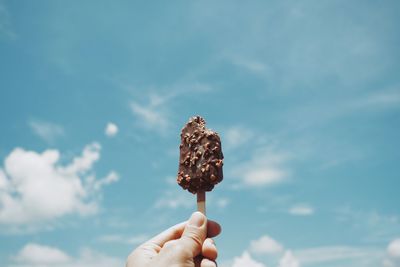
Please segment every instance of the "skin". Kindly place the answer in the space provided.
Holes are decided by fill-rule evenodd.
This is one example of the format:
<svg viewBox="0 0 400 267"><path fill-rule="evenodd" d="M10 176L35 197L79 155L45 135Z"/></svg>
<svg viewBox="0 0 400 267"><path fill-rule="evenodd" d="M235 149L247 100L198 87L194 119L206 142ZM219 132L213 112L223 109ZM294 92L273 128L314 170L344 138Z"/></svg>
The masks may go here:
<svg viewBox="0 0 400 267"><path fill-rule="evenodd" d="M128 257L126 267L149 267L153 266L164 267L217 267L216 260L218 252L212 237L216 236L221 232L221 228L219 224L206 218L201 212L194 212L188 221L175 225L144 243L134 250Z"/></svg>

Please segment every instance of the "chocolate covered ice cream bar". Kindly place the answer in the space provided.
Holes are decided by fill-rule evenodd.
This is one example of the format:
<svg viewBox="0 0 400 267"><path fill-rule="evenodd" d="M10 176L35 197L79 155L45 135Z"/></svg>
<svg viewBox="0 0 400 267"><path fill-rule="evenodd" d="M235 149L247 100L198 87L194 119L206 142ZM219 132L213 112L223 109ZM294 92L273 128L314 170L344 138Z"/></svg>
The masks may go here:
<svg viewBox="0 0 400 267"><path fill-rule="evenodd" d="M223 173L222 169L223 163L223 153L222 153L220 137L217 133L205 128L206 121L200 116L196 116L191 118L187 124L183 128L181 132L180 157L177 179L178 184L183 188L194 194L200 192L211 191L215 185L222 181L223 177Z"/></svg>

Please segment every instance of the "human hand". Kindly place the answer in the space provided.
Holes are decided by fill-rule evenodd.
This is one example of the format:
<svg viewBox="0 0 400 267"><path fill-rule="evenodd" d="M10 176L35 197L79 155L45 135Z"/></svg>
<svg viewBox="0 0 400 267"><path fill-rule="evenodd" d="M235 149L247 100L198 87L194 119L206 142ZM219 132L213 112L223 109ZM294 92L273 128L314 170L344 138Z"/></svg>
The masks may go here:
<svg viewBox="0 0 400 267"><path fill-rule="evenodd" d="M219 224L206 218L201 212L194 212L188 221L181 223L172 227L139 246L129 256L127 262L126 267L216 267L217 249L214 242L211 238L216 236L221 232L221 228Z"/></svg>

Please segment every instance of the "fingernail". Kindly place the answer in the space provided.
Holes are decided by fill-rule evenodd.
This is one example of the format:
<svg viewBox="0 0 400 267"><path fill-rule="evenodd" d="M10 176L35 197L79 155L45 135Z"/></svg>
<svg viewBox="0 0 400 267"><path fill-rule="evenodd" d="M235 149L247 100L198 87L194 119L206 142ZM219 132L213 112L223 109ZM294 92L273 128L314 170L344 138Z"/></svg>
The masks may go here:
<svg viewBox="0 0 400 267"><path fill-rule="evenodd" d="M188 222L189 225L193 225L197 227L201 227L204 223L205 221L205 217L202 213L198 212L194 212L196 213L193 213Z"/></svg>

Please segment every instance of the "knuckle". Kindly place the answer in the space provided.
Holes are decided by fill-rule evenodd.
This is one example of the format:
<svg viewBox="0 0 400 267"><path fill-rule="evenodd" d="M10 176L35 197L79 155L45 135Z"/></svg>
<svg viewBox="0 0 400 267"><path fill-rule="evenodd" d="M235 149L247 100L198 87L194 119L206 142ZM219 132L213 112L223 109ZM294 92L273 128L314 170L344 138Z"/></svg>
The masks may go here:
<svg viewBox="0 0 400 267"><path fill-rule="evenodd" d="M203 242L201 238L199 236L195 235L191 235L187 238L190 238L191 241L196 244L197 247L201 248L203 244Z"/></svg>
<svg viewBox="0 0 400 267"><path fill-rule="evenodd" d="M202 246L204 241L204 237L201 236L201 233L199 233L198 229L193 229L189 228L188 231L187 237L191 239L196 245L200 247Z"/></svg>

